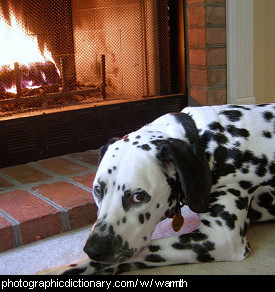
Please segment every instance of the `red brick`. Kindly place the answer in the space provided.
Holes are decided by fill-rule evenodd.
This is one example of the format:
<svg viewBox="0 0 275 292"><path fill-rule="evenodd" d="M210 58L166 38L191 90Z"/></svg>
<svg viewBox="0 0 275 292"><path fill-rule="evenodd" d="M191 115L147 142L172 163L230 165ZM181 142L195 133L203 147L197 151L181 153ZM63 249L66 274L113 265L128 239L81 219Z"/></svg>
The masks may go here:
<svg viewBox="0 0 275 292"><path fill-rule="evenodd" d="M210 27L206 29L206 41L208 45L226 44L226 28L224 27Z"/></svg>
<svg viewBox="0 0 275 292"><path fill-rule="evenodd" d="M221 105L226 103L227 94L226 89L227 88L212 88L214 89L209 89L207 93L207 105Z"/></svg>
<svg viewBox="0 0 275 292"><path fill-rule="evenodd" d="M96 174L97 173L93 172L91 173L87 173L80 176L72 177L71 179L90 188L92 188L94 179Z"/></svg>
<svg viewBox="0 0 275 292"><path fill-rule="evenodd" d="M191 68L190 71L190 81L193 86L206 86L207 84L207 73L206 69L197 69Z"/></svg>
<svg viewBox="0 0 275 292"><path fill-rule="evenodd" d="M0 195L0 205L2 210L3 210L20 223L21 232L23 241L23 243L28 243L32 242L36 240L36 236L38 235L42 238L48 237L48 236L60 233L62 230L62 225L59 211L54 208L36 197L23 190L16 190L14 191L8 192Z"/></svg>
<svg viewBox="0 0 275 292"><path fill-rule="evenodd" d="M7 221L0 215L0 239L1 237L0 244L0 252L10 249L14 247L14 238L12 225Z"/></svg>
<svg viewBox="0 0 275 292"><path fill-rule="evenodd" d="M197 25L205 25L205 8L202 6L199 6L195 7L188 7L187 12L188 26Z"/></svg>
<svg viewBox="0 0 275 292"><path fill-rule="evenodd" d="M14 179L23 184L33 183L48 180L53 178L49 175L39 170L32 167L32 166L28 164L24 164L22 165L14 166L1 169L1 173L2 172Z"/></svg>
<svg viewBox="0 0 275 292"><path fill-rule="evenodd" d="M10 215L19 222L23 222L27 220L34 219L39 217L57 213L56 209L44 202L38 198L23 190L14 190L16 191L7 192L3 194L0 194L0 203L1 209Z"/></svg>
<svg viewBox="0 0 275 292"><path fill-rule="evenodd" d="M207 99L207 87L203 87L199 88L200 87L192 87L190 91L190 93L191 97L195 100L200 104L202 105L206 105Z"/></svg>
<svg viewBox="0 0 275 292"><path fill-rule="evenodd" d="M48 214L48 215L43 217L43 216L23 222L20 225L23 243L25 244L36 241L38 235L41 239L45 238L58 234L62 232L62 224L61 220L60 213L55 213L57 214Z"/></svg>
<svg viewBox="0 0 275 292"><path fill-rule="evenodd" d="M205 0L187 0L187 2L189 5L201 3L204 3Z"/></svg>
<svg viewBox="0 0 275 292"><path fill-rule="evenodd" d="M15 186L14 184L0 177L0 191L5 191L9 189L10 189L10 188Z"/></svg>
<svg viewBox="0 0 275 292"><path fill-rule="evenodd" d="M206 43L206 35L205 28L189 28L188 31L188 38L189 44L190 46L199 45L205 45Z"/></svg>
<svg viewBox="0 0 275 292"><path fill-rule="evenodd" d="M60 175L74 175L79 173L83 171L87 171L90 169L84 166L73 162L61 157L55 157L53 158L38 161L37 163L45 168L50 170Z"/></svg>
<svg viewBox="0 0 275 292"><path fill-rule="evenodd" d="M205 21L206 25L226 25L226 11L224 6L207 6L205 9Z"/></svg>
<svg viewBox="0 0 275 292"><path fill-rule="evenodd" d="M84 162L90 164L94 166L97 166L98 164L99 155L99 151L87 151L83 152L75 153L67 155L68 156L78 160L82 162Z"/></svg>
<svg viewBox="0 0 275 292"><path fill-rule="evenodd" d="M79 228L89 224L91 225L96 221L97 217L97 208L96 204L90 204L88 205L76 207L68 211L68 215L70 224L70 228L73 229Z"/></svg>
<svg viewBox="0 0 275 292"><path fill-rule="evenodd" d="M189 62L190 66L205 66L206 64L206 51L202 49L203 50L198 50L190 49L189 52Z"/></svg>
<svg viewBox="0 0 275 292"><path fill-rule="evenodd" d="M227 78L227 69L225 68L211 68L213 69L208 69L207 73L208 75L208 85L211 86L226 86Z"/></svg>
<svg viewBox="0 0 275 292"><path fill-rule="evenodd" d="M215 49L211 49L207 51L207 65L210 66L225 66L226 64L226 48L219 48Z"/></svg>
<svg viewBox="0 0 275 292"><path fill-rule="evenodd" d="M34 190L45 197L46 197L63 207L69 209L83 205L89 204L94 202L92 195L88 192L78 187L66 182L61 181L59 182L44 184L39 185L33 188Z"/></svg>
<svg viewBox="0 0 275 292"><path fill-rule="evenodd" d="M64 208L68 210L68 215L71 229L79 227L88 224L96 218L97 210L92 211L95 207L93 198L91 194L73 185L66 182L57 182L55 183L47 184L43 184L38 186L34 188L34 190L45 197L50 199L58 204Z"/></svg>
<svg viewBox="0 0 275 292"><path fill-rule="evenodd" d="M207 3L222 4L226 5L224 4L226 4L226 0L204 0L206 4Z"/></svg>

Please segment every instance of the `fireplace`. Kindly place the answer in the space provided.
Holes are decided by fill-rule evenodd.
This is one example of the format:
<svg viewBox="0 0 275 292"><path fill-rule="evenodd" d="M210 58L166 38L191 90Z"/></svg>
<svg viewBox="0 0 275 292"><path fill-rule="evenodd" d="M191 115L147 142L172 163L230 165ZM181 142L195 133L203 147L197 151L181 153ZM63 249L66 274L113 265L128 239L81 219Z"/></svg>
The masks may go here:
<svg viewBox="0 0 275 292"><path fill-rule="evenodd" d="M113 136L127 133L167 112L181 110L187 103L185 92L185 65L183 19L183 0L172 1L144 0L123 1L113 0L47 0L43 1L27 0L5 0L0 2L0 134L2 138L0 151L5 154L0 166L12 165L63 154L97 148Z"/></svg>

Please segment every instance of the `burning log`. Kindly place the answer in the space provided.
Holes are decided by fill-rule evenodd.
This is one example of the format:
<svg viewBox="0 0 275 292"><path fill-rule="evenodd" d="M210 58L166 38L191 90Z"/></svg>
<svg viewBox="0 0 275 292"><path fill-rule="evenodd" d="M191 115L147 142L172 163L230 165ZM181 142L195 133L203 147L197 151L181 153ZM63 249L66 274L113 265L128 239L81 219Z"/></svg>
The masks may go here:
<svg viewBox="0 0 275 292"><path fill-rule="evenodd" d="M46 86L60 84L60 77L57 70L55 64L50 61L48 61L44 63L33 63L29 65L19 65L16 62L14 69L10 69L9 67L5 66L0 72L0 92L4 91L9 92L13 86L16 90L17 96L20 96L24 88L31 89Z"/></svg>

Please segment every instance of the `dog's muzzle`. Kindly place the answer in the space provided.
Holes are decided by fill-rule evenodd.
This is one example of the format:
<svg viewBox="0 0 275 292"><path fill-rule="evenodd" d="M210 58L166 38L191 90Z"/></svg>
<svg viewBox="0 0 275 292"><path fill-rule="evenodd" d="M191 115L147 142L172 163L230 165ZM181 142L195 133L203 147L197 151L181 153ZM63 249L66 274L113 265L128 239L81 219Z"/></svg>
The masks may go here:
<svg viewBox="0 0 275 292"><path fill-rule="evenodd" d="M110 225L108 229L108 233L104 232L104 234L98 232L97 228L95 227L92 233L88 239L84 248L84 251L89 257L91 259L98 262L107 263L113 264L122 262L134 255L133 249L129 248L129 244L127 242L123 242L123 240L121 236L114 233L112 225Z"/></svg>
<svg viewBox="0 0 275 292"><path fill-rule="evenodd" d="M95 261L103 262L111 258L113 258L115 251L114 253L112 242L113 242L112 237L106 236L102 236L102 237L97 234L93 234L95 235L90 236L86 243L85 248L84 246L84 251L89 257L90 258Z"/></svg>

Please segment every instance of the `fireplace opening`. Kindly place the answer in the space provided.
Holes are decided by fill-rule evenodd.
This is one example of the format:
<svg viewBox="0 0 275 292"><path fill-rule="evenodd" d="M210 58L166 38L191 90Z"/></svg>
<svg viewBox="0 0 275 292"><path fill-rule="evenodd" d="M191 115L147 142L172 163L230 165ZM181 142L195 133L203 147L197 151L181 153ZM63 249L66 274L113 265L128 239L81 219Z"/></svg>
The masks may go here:
<svg viewBox="0 0 275 292"><path fill-rule="evenodd" d="M184 0L46 0L42 1L30 0L6 0L0 2L0 134L1 138L0 151L3 155L0 162L0 167L8 166L91 149L97 149L114 136L124 135L168 112L180 111L187 103L185 73L185 65Z"/></svg>
<svg viewBox="0 0 275 292"><path fill-rule="evenodd" d="M7 0L0 3L0 118L23 113L44 113L51 109L70 109L74 106L90 106L118 102L133 101L175 93L184 92L185 87L183 16L183 0L175 1L139 0L128 1L106 0L72 0L68 1L60 0L53 1L49 0L42 1L28 0Z"/></svg>

